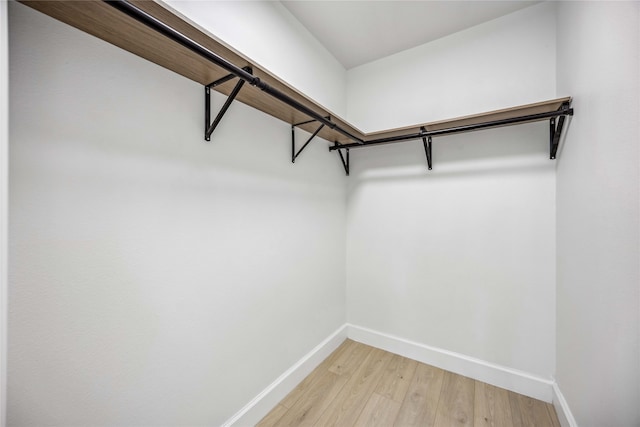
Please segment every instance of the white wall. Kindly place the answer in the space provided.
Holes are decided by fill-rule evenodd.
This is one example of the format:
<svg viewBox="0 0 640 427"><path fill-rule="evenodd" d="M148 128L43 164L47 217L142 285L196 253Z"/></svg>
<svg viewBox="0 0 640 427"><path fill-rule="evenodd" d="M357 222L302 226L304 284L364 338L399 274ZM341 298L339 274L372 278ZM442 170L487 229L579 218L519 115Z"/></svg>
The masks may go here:
<svg viewBox="0 0 640 427"><path fill-rule="evenodd" d="M352 151L347 230L347 297L349 323L524 372L549 381L554 373L555 337L555 198L554 163L548 159L548 121L531 124L434 139L434 170L427 172L422 141ZM553 5L543 4L414 50L421 55L408 67L410 51L355 69L350 78L350 99L359 98L362 113L357 124L369 117L368 128L401 125L400 116L410 122L428 119L430 110L452 115L455 106L480 108L479 98L490 92L489 101L506 106L555 96L555 65ZM502 70L491 60L489 66L501 77L533 67L531 74L512 76L503 86L492 80L484 80L484 64L478 64L467 79L456 80L460 69L470 66L466 56L480 58L490 40L509 33L512 39L528 40L532 53L510 59L512 49L498 55L509 71ZM389 87L376 86L366 101L353 77L366 73L369 82L383 78L382 67L393 71L394 80L388 85L397 87L404 82L449 86L448 96L414 96L407 92L396 93ZM383 110L395 108L393 117L384 117ZM509 82L517 79L525 82L523 89Z"/></svg>
<svg viewBox="0 0 640 427"><path fill-rule="evenodd" d="M14 426L79 425L220 425L316 345L345 323L345 178L339 161L322 140L308 147L294 166L290 161L290 126L239 103L232 105L209 145L202 140L203 87L14 2L10 4L11 93L10 258L8 424ZM224 99L215 96L214 105L220 106Z"/></svg>
<svg viewBox="0 0 640 427"><path fill-rule="evenodd" d="M546 122L435 139L433 171L427 172L420 141L352 152L352 174L347 185L339 163L322 142L311 146L294 166L289 161L289 126L235 103L209 145L202 143L202 87L18 5L11 3L11 164L9 402L9 425L221 424L344 321L374 330L546 378L554 374L580 425L635 425L639 423L640 259L638 148L639 3L545 3L350 71L348 119L370 131L572 94L577 114L569 123L557 164L548 160ZM344 74L323 56L281 6L267 2L209 3L225 13L209 15L216 35L338 113L346 107L339 91L328 93L324 89L344 87ZM197 21L196 3L169 3ZM324 78L298 81L314 74L298 72L309 65ZM297 55L309 49L316 52L302 61ZM262 22L265 30L257 32L250 22ZM234 16L246 25L230 25ZM346 185L350 202L345 214Z"/></svg>
<svg viewBox="0 0 640 427"><path fill-rule="evenodd" d="M6 1L0 1L0 425L4 427L6 423L6 376L7 300L7 268L8 262L7 247L8 197L8 125L9 118L8 107L8 12Z"/></svg>
<svg viewBox="0 0 640 427"><path fill-rule="evenodd" d="M367 132L411 125L555 98L555 5L551 2L545 2L443 38L349 70L347 74L347 120Z"/></svg>
<svg viewBox="0 0 640 427"><path fill-rule="evenodd" d="M573 94L576 114L571 120L557 165L557 242L558 260L557 285L557 382L579 426L625 426L640 425L640 337L640 164L639 155L640 127L640 63L640 2L561 2L558 8L558 95Z"/></svg>
<svg viewBox="0 0 640 427"><path fill-rule="evenodd" d="M532 124L524 126L443 138L434 142L434 170L427 172L421 142L352 152L347 232L347 302L349 323L548 378L554 373L555 277L555 191L553 163L548 160L548 124Z"/></svg>
<svg viewBox="0 0 640 427"><path fill-rule="evenodd" d="M346 117L346 71L343 67L279 1L184 1L164 0L168 6L201 27L212 36L230 46L252 60L254 64L259 65L340 117Z"/></svg>

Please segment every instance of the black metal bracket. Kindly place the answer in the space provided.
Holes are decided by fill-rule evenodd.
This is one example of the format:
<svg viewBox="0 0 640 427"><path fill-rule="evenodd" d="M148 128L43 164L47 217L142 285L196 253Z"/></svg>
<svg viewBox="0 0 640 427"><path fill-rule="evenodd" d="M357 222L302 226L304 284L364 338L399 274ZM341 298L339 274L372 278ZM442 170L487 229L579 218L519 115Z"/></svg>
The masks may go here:
<svg viewBox="0 0 640 427"><path fill-rule="evenodd" d="M556 122L556 118L552 117L550 120L550 159L555 160L559 144L560 138L564 124L565 119L565 115L560 115L557 119L557 125ZM569 103L565 103L560 107L559 111L569 111ZM569 115L572 115L572 109L571 112Z"/></svg>
<svg viewBox="0 0 640 427"><path fill-rule="evenodd" d="M526 115L429 131L422 130L418 133L412 133L374 139L366 141L324 117L318 112L283 92L271 86L254 75L248 66L242 69L153 16L127 0L102 0L109 5L199 56L231 73L215 82L205 86L205 140L209 141L213 132L245 81L271 97L287 105L348 138L352 142L345 144L336 143L329 147L330 151L338 151L346 171L349 175L349 149L366 147L374 145L393 143L423 138L429 166L431 166L430 158L431 136L440 136L548 119L550 120L550 158L555 159L565 118L574 114L569 102L563 103L561 107L555 111ZM237 77L240 79L213 123L210 123L210 92L211 88ZM295 154L295 146L292 152L293 161L302 150ZM341 150L346 150L346 161L343 155Z"/></svg>
<svg viewBox="0 0 640 427"><path fill-rule="evenodd" d="M560 139L566 117L574 115L574 109L571 107L570 102L564 102L557 110L508 118L435 130L426 130L424 126L420 128L420 132L410 134L387 137L360 142L355 142L343 144L335 144L329 147L329 151L347 150L351 148L358 148L407 141L414 139L422 139L424 145L427 158L427 162L430 170L432 165L432 156L431 149L433 136L444 136L459 133L479 130L549 119L550 121L550 159L555 160Z"/></svg>
<svg viewBox="0 0 640 427"><path fill-rule="evenodd" d="M347 176L349 176L349 149L347 148L345 149L346 153L346 156L343 156L342 151L339 149L336 150L338 153L344 168ZM339 142L334 142L334 147L339 146ZM330 146L330 151L332 151L331 148Z"/></svg>
<svg viewBox="0 0 640 427"><path fill-rule="evenodd" d="M314 110L281 91L271 86L245 69L242 69L173 28L126 0L103 0L109 5L146 26L212 63L218 66L274 98L302 113L323 123L344 136L354 141L363 142L362 139L325 118ZM205 129L209 129L209 123L207 123Z"/></svg>
<svg viewBox="0 0 640 427"><path fill-rule="evenodd" d="M432 138L431 136L425 137L423 136L422 138L426 156L427 160L428 169L432 171ZM420 128L423 133L427 130L423 127Z"/></svg>
<svg viewBox="0 0 640 427"><path fill-rule="evenodd" d="M292 163L295 163L295 160L300 154L320 131L322 130L325 125L323 122L317 129L307 140L300 149L296 153L295 142L295 128L299 126L318 121L316 120L310 120L304 122L293 124L291 125L292 143L291 147ZM330 120L330 116L324 117L328 120Z"/></svg>
<svg viewBox="0 0 640 427"><path fill-rule="evenodd" d="M245 80L240 79L234 88L221 108L213 122L211 124L211 89L237 77L235 74L230 74L205 86L205 132L204 136L206 141L210 141L211 135L222 119L231 104L235 99L245 82ZM248 66L241 69L251 74L252 72L252 68Z"/></svg>

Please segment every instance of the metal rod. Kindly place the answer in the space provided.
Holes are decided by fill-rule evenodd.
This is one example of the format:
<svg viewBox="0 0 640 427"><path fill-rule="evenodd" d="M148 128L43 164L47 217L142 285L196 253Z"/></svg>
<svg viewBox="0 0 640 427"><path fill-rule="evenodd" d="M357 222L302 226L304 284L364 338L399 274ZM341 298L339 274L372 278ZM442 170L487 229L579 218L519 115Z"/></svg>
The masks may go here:
<svg viewBox="0 0 640 427"><path fill-rule="evenodd" d="M560 116L558 120L558 122L551 147L550 155L550 159L552 159L552 160L556 158L557 150L559 145L559 141L564 123L565 119L565 116Z"/></svg>
<svg viewBox="0 0 640 427"><path fill-rule="evenodd" d="M259 86L259 88L273 97L287 104L301 112L328 126L332 129L351 139L359 142L360 143L364 142L362 139L355 136L349 132L343 129L336 124L326 119L321 115L317 113L290 97L274 88L271 87L263 83L265 87Z"/></svg>
<svg viewBox="0 0 640 427"><path fill-rule="evenodd" d="M345 158L342 153L342 152L338 150L339 155L344 168L347 176L349 175L348 162L348 149L347 152L347 159L345 162Z"/></svg>
<svg viewBox="0 0 640 427"><path fill-rule="evenodd" d="M210 88L221 85L222 84L237 77L237 76L233 74L230 74L217 80L207 85L205 86L209 88Z"/></svg>
<svg viewBox="0 0 640 427"><path fill-rule="evenodd" d="M299 155L313 139L320 131L325 125L323 124L321 124L317 129L309 138L296 154L294 155L293 159L297 158Z"/></svg>
<svg viewBox="0 0 640 427"><path fill-rule="evenodd" d="M295 153L295 125L291 125L292 142L291 147L291 155L292 163L295 163L296 154Z"/></svg>
<svg viewBox="0 0 640 427"><path fill-rule="evenodd" d="M218 125L224 115L246 81L242 80L239 80L235 87L227 98L224 104L220 110L212 124L208 128L205 135L205 139L209 140L210 136L215 129Z"/></svg>
<svg viewBox="0 0 640 427"><path fill-rule="evenodd" d="M431 136L440 136L501 126L510 125L531 121L535 121L555 117L563 117L566 115L573 115L573 108L563 108L555 111L522 116L512 118L497 120L475 124L459 126L445 129L430 131L422 131L417 133L377 139L363 142L364 143L354 143L334 145L329 147L330 151L346 148L357 148L406 141Z"/></svg>
<svg viewBox="0 0 640 427"><path fill-rule="evenodd" d="M550 119L550 132L549 145L550 159L553 159L552 155L553 151L553 143L556 130L556 119L555 117Z"/></svg>
<svg viewBox="0 0 640 427"><path fill-rule="evenodd" d="M233 74L252 85L257 87L266 93L314 119L326 125L350 139L363 143L362 139L357 137L294 99L267 84L251 74L240 68L169 26L125 0L104 0L105 2L134 19L153 29L174 41Z"/></svg>
<svg viewBox="0 0 640 427"><path fill-rule="evenodd" d="M214 123L210 126L211 120L211 92L211 88L222 84L237 77L236 75L230 74L205 86L205 140L210 141L212 133L215 129L226 112L231 103L235 98L240 89L244 83L244 81L239 81L218 114ZM247 66L242 68L249 73L254 72L250 66Z"/></svg>
<svg viewBox="0 0 640 427"><path fill-rule="evenodd" d="M346 160L342 153L342 151L338 150L338 153L344 168L347 176L349 176L349 149L346 149ZM334 146L338 146L338 142L334 142Z"/></svg>
<svg viewBox="0 0 640 427"><path fill-rule="evenodd" d="M348 149L346 149L346 162L345 166L346 174L348 177L350 173L350 150Z"/></svg>
<svg viewBox="0 0 640 427"><path fill-rule="evenodd" d="M212 82L205 86L212 88L221 85L230 80L231 80L238 77L237 76L233 74L229 74L229 75L223 77ZM246 66L241 68L251 74L253 73L252 67L248 66Z"/></svg>
<svg viewBox="0 0 640 427"><path fill-rule="evenodd" d="M292 126L298 127L299 126L311 123L318 121L314 119L315 120L310 120L294 124ZM331 116L325 116L325 117L329 121Z"/></svg>
<svg viewBox="0 0 640 427"><path fill-rule="evenodd" d="M210 141L210 133L208 136L207 133L208 129L210 125L211 105L210 88L209 86L205 86L205 126L204 124L205 133L204 137L206 141Z"/></svg>
<svg viewBox="0 0 640 427"><path fill-rule="evenodd" d="M428 135L428 139L424 137L422 138L426 156L427 160L428 168L430 170L432 170L432 137ZM421 131L426 132L425 128L421 126Z"/></svg>

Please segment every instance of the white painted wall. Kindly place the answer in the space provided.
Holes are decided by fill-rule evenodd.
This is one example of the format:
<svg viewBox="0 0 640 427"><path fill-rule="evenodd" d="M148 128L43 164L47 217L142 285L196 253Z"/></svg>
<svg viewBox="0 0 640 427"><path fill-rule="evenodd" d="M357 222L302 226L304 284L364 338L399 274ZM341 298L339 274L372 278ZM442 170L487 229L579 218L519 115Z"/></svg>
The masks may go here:
<svg viewBox="0 0 640 427"><path fill-rule="evenodd" d="M558 164L548 161L546 122L435 139L433 171L427 172L420 141L352 152L352 176L346 185L340 165L322 142L311 147L294 167L289 160L289 126L235 103L209 145L201 141L201 87L12 2L10 9L12 30L10 263L9 425L99 424L221 424L347 319L353 325L547 378L554 374L580 425L638 425L640 334L638 99L639 4L559 3L547 2L349 72L348 119L370 131L573 94L577 114L569 124ZM291 52L305 53L310 42L297 25L280 5L267 2L210 3L219 13L209 15L219 37L338 113L345 99L323 89L344 87L344 76L318 52L299 62ZM321 80L299 81L301 67L320 69ZM170 2L183 13L198 11L194 3ZM257 40L255 34L271 34L275 39ZM233 19L245 19L245 25L229 25ZM260 33L248 22L263 22ZM558 259L556 291L556 220ZM345 220L345 185L349 199ZM556 7L559 11L556 53ZM267 45L284 46L274 53Z"/></svg>
<svg viewBox="0 0 640 427"><path fill-rule="evenodd" d="M573 94L576 114L571 120L557 165L557 382L578 424L582 426L640 426L640 240L640 110L639 106L640 92L640 2L561 2L558 7L558 95Z"/></svg>
<svg viewBox="0 0 640 427"><path fill-rule="evenodd" d="M555 164L548 159L548 122L433 139L434 170L427 172L422 141L352 151L347 230L347 297L348 321L354 325L529 373L549 381L554 373L555 332ZM396 126L432 118L429 112L452 116L555 97L554 4L542 4L444 39L353 70L349 77L349 110L360 111L356 123L368 120L365 128ZM497 52L490 59L485 58L490 40L495 42ZM358 76L377 87L365 94ZM426 97L426 93L440 84L449 90ZM381 83L383 78L393 76L387 87ZM518 40L528 44L515 49ZM407 91L397 91L403 85ZM486 96L485 105L479 100Z"/></svg>
<svg viewBox="0 0 640 427"><path fill-rule="evenodd" d="M545 2L400 53L348 70L347 75L347 120L367 132L411 125L555 98L555 6L553 2Z"/></svg>
<svg viewBox="0 0 640 427"><path fill-rule="evenodd" d="M202 87L179 76L13 2L10 6L11 93L10 258L8 425L14 426L81 425L220 425L345 322L345 245L346 186L341 164L322 141L310 145L293 166L289 158L290 126L239 103L232 105L209 145L202 140ZM220 106L224 99L216 96L213 104Z"/></svg>
<svg viewBox="0 0 640 427"><path fill-rule="evenodd" d="M211 35L230 46L252 60L254 64L259 65L340 117L346 117L346 70L279 1L199 1L165 0L165 4L202 28Z"/></svg>
<svg viewBox="0 0 640 427"><path fill-rule="evenodd" d="M350 182L347 231L347 302L349 323L550 379L554 371L555 335L555 198L554 165L548 158L548 123L534 124L436 139L434 143L434 170L427 172L421 141L360 151L353 150Z"/></svg>
<svg viewBox="0 0 640 427"><path fill-rule="evenodd" d="M6 423L6 363L7 351L6 347L7 331L7 276L8 256L7 252L8 197L8 125L9 121L8 98L8 10L6 1L0 1L0 425L4 427Z"/></svg>

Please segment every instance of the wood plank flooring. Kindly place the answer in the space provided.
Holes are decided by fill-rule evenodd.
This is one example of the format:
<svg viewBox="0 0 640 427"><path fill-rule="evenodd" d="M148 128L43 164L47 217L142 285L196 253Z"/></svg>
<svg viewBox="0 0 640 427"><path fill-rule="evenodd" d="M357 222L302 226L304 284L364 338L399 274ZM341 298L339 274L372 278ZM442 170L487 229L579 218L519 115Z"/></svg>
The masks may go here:
<svg viewBox="0 0 640 427"><path fill-rule="evenodd" d="M346 340L267 415L258 423L259 427L276 426L475 426L560 427L553 405L449 372L397 355L350 340Z"/></svg>

